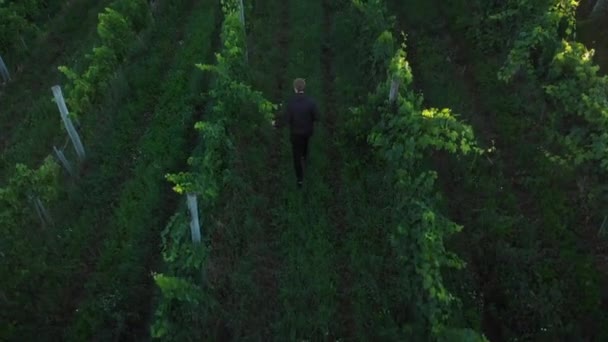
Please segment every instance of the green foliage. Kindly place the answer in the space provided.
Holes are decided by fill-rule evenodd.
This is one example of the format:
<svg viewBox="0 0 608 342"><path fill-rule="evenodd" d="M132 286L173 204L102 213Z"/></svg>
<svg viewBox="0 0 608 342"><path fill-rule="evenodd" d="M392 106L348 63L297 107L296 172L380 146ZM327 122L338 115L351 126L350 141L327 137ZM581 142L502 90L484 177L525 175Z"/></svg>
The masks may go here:
<svg viewBox="0 0 608 342"><path fill-rule="evenodd" d="M5 188L0 188L0 202L5 209L0 214L0 221L7 227L21 227L28 222L32 222L31 218L35 217L33 209L30 203L32 198L37 198L44 202L48 202L54 199L57 194L57 187L59 167L52 157L48 157L38 169L31 169L22 164L17 164L15 168L15 173L9 178L9 182Z"/></svg>
<svg viewBox="0 0 608 342"><path fill-rule="evenodd" d="M390 15L382 0L352 0L352 4L356 10L360 11L363 19L368 23L367 27L363 29L373 34L377 37L379 32L383 32L388 29L393 27L395 22L395 17Z"/></svg>
<svg viewBox="0 0 608 342"><path fill-rule="evenodd" d="M146 127L136 145L127 145L117 150L137 149L137 156L117 198L111 199L115 204L105 225L107 237L100 249L100 256L96 265L96 272L87 282L87 298L80 303L78 312L66 335L68 340L111 339L125 338L132 339L145 334L141 331L129 331L132 325L143 326L153 288L149 273L151 268L156 266L160 233L170 210L176 205L168 206L167 199L175 200L163 183L163 174L179 166L187 157L189 148L187 134L194 121L194 97L208 86L208 82L197 83L195 88L191 89L193 80L198 78L194 64L201 56L208 59L212 57L212 36L216 31L217 5L210 1L197 6L196 14L188 17L185 27L192 32L179 52L164 81L148 83L151 77L157 80L158 74L154 73L141 79L146 96L141 96L137 87L137 100L150 101L147 106L153 109ZM176 225L168 226L162 237L164 242L163 255L168 258L177 257L176 263L192 268L203 260L202 250L171 242L189 238L189 230L184 220L176 221ZM163 24L156 31L163 39L157 51L172 57L172 51L167 51L165 44L173 41L176 31L167 34ZM128 123L135 117L140 117L145 108L133 108L131 103L122 117ZM176 12L163 19L165 23L175 22L184 12ZM131 141L135 127L122 132L124 140ZM120 158L112 168L113 172L123 172ZM159 60L156 66L161 75L166 64ZM179 5L182 11L188 6L184 2ZM176 246L184 247L178 250L171 249ZM117 148L108 147L108 153ZM108 288L108 281L115 285ZM142 76L135 72L134 77ZM167 311L173 306L169 304Z"/></svg>
<svg viewBox="0 0 608 342"><path fill-rule="evenodd" d="M211 202L216 199L224 183L224 171L227 167L230 156L234 149L233 138L229 136L226 128L237 120L243 123L249 124L251 129L254 130L271 121L272 113L276 106L264 99L261 93L253 90L250 86L245 84L240 78L247 75L247 68L244 58L244 32L236 14L230 14L226 16L222 35L224 44L223 52L216 55L217 65L197 65L201 70L215 73L216 79L216 84L210 91L208 96L214 103L212 110L214 120L196 123L195 128L202 133L205 152L202 157L194 157L190 159L190 163L195 169L200 170L198 175L187 173L172 174L167 176L170 181L176 184L174 188L178 193L188 192L202 194L206 200ZM253 111L247 109L253 107L258 109Z"/></svg>
<svg viewBox="0 0 608 342"><path fill-rule="evenodd" d="M121 14L127 19L131 28L133 32L139 32L143 30L150 24L151 18L151 14L148 8L148 4L146 0L122 0L116 1L112 4L112 9Z"/></svg>
<svg viewBox="0 0 608 342"><path fill-rule="evenodd" d="M592 61L593 52L586 49L584 45L575 42L571 43L563 41L562 48L558 50L551 65L551 69L544 87L552 108L552 122L558 127L553 127L561 136L555 137L564 145L566 152L558 154L565 157L575 166L585 165L585 171L608 172L608 77L596 75L599 69Z"/></svg>
<svg viewBox="0 0 608 342"><path fill-rule="evenodd" d="M190 193L202 195L199 202L203 222L211 222L210 212L220 216L220 203L228 194L227 189L235 189L239 181L237 141L269 125L275 105L264 99L261 93L253 90L247 83L249 73L245 60L245 37L243 27L230 3L223 2L225 14L222 32L222 50L216 56L216 65L198 65L199 69L212 73L214 77L213 85L206 97L212 104L205 121L196 123L195 127L202 135L202 150L188 160L194 171L166 175L167 179L175 184L174 190L180 193ZM155 338L171 341L186 340L207 336L211 339L215 331L208 330L213 318L210 312L217 312L215 291L206 274L210 266L207 256L209 249L208 240L202 245L193 245L189 238L187 221L184 214L176 214L163 233L163 258L168 268L167 273L155 276L157 285L161 288L162 296L156 310L152 333Z"/></svg>
<svg viewBox="0 0 608 342"><path fill-rule="evenodd" d="M61 246L61 253L52 254L39 250L42 257L55 264L52 272L36 273L49 279L44 288L30 290L30 296L39 296L46 301L31 318L17 317L17 329L27 341L29 331L44 332L51 339L74 341L96 339L107 340L123 338L137 340L147 334L141 327L146 318L153 285L149 273L156 263L158 232L164 224L166 206L171 200L163 184L162 173L178 166L186 157L187 139L185 133L192 124L193 112L189 90L194 97L205 83L195 83L194 62L202 56L211 57L210 48L215 26L215 5L203 4L194 8L206 10L192 16L185 11L185 1L171 3L176 8L157 19L164 24L151 32L151 40L156 43L138 53L147 57L125 67L119 79L112 81L112 92L104 97L104 120L97 117L82 119L83 130L91 135L91 150L95 151L85 177L81 178L77 188L71 187L67 201L61 201L59 211L67 207L69 215L60 215L61 232L54 231L48 242L52 247ZM167 30L167 24L178 22L183 18L190 33L183 47L175 41L178 28ZM74 292L79 292L78 298L72 298ZM55 275L60 269L62 277ZM167 64L167 58L175 61Z"/></svg>
<svg viewBox="0 0 608 342"><path fill-rule="evenodd" d="M390 61L392 56L395 54L395 49L396 45L395 40L392 34L388 31L385 31L380 34L373 47L373 56L375 64L381 70L386 70L390 67L384 63Z"/></svg>
<svg viewBox="0 0 608 342"><path fill-rule="evenodd" d="M204 311L211 307L210 298L206 297L199 287L181 278L169 277L162 275L155 275L154 279L164 298L160 305L159 310L163 314L158 317L151 329L151 334L153 338L165 341L187 341L192 340L193 335L191 330L203 330L203 325L205 316Z"/></svg>
<svg viewBox="0 0 608 342"><path fill-rule="evenodd" d="M373 255L353 257L357 271L361 272L375 262L379 263L366 272L373 273L362 277L356 291L358 323L362 326L373 325L375 333L360 331L359 336L364 339L409 340L484 340L478 334L468 330L460 330L452 328L456 299L445 287L441 272L443 268L463 268L463 262L444 247L444 240L462 228L440 213L438 209L439 198L436 188L437 173L428 169L427 165L431 156L441 151L456 155L481 154L481 150L476 144L472 129L458 120L449 109L422 109L423 98L412 91L413 75L405 53L405 44L399 49L391 33L387 31L390 21L384 17L382 8L367 8L364 13L374 13L378 23L374 38L363 41L363 56L371 56L373 68L383 79L365 105L352 109L344 124L344 138L350 140L345 149L356 148L357 152L355 159L363 159L359 162L378 166L363 168L359 177L368 178L370 190L379 187L378 196L388 197L384 204L370 203L381 208L376 225L391 225L381 228L368 228L368 221L359 228L368 231L352 239L366 239L365 243L358 241L351 243L364 245L364 251L353 252ZM389 103L388 96L392 83L399 85L396 103ZM370 148L375 157L368 159L363 152ZM377 169L378 175L372 176L367 169ZM366 2L368 6L385 7L373 2ZM375 268L382 269L372 278ZM368 240L379 239L372 246ZM357 162L352 160L353 168L357 169ZM351 20L356 23L356 15L351 15ZM374 215L366 213L365 220ZM362 2L355 2L358 8Z"/></svg>
<svg viewBox="0 0 608 342"><path fill-rule="evenodd" d="M236 14L240 9L240 4L239 0L220 0L221 5L223 13L228 15L233 14L237 15Z"/></svg>
<svg viewBox="0 0 608 342"><path fill-rule="evenodd" d="M352 81L363 84L377 84L383 78L396 46L395 40L390 28L394 25L395 18L389 14L382 0L355 0L349 2L350 4L344 8L340 14L336 16L337 26L339 30L336 34L343 38L334 42L334 49L342 51L349 51L351 58L342 61L338 60L336 64L342 63L355 64L361 69L366 71L365 78Z"/></svg>
<svg viewBox="0 0 608 342"><path fill-rule="evenodd" d="M79 75L68 67L62 66L58 68L73 84L67 86L68 94L67 102L72 115L76 116L81 115L86 111L90 109L95 100L101 95L106 88L109 75L112 75L118 62L117 57L113 50L106 46L93 48L93 53L86 56L91 62L90 66L83 75Z"/></svg>
<svg viewBox="0 0 608 342"><path fill-rule="evenodd" d="M117 11L110 8L106 8L105 13L99 13L98 35L101 38L102 44L115 52L119 60L122 60L134 38L134 33L131 28L125 17Z"/></svg>
<svg viewBox="0 0 608 342"><path fill-rule="evenodd" d="M356 87L352 84L361 84L361 93L367 93L369 84L377 84L384 81L388 69L399 67L391 64L398 47L396 40L392 33L387 29L394 18L386 16L385 10L375 9L367 7L377 7L380 3L375 1L367 2L354 1L340 17L349 18L348 23L338 23L339 30L336 34L342 37L347 37L351 39L340 39L337 44L344 44L344 46L336 46L339 50L352 51L348 56L348 60L337 61L349 65L355 63L355 68L367 71L362 75L358 75L359 77L343 81L342 87ZM360 146L367 146L367 136L372 127L379 120L378 111L372 110L373 115L361 108L350 108L351 114L344 123L344 128L342 132L345 138ZM343 89L345 99L350 99L354 97L355 89ZM374 29L362 23L370 21L378 23ZM402 80L404 86L408 86L411 82L411 78ZM385 19L370 19L369 15L375 15ZM352 41L357 43L352 47ZM384 21L384 25L379 24Z"/></svg>
<svg viewBox="0 0 608 342"><path fill-rule="evenodd" d="M519 35L499 76L501 80L509 82L519 70L526 70L526 82L528 86L541 90L538 101L543 103L543 110L547 112L546 124L543 131L546 145L543 149L549 159L561 166L577 170L593 178L595 182L606 173L608 166L608 100L608 78L597 75L599 68L593 62L594 51L575 41L575 12L579 2L562 0L535 6L536 16L526 17L521 26ZM590 198L605 197L608 190L605 186L598 184ZM508 13L523 15L519 7ZM591 207L606 208L590 202Z"/></svg>
<svg viewBox="0 0 608 342"><path fill-rule="evenodd" d="M469 164L453 157L439 170L441 175L448 175L446 182L439 178L451 211L466 228L462 234L456 235L448 242L469 265L463 272L444 273L451 289L462 299L463 314L477 316L464 319L470 327L480 327L493 340L583 340L598 339L600 329L592 328L604 324L599 297L602 286L593 265L594 253L589 247L605 215L601 161L591 157L592 133L601 131L601 111L585 109L594 119L586 119L583 109L588 98L601 106L601 97L590 95L603 88L601 82L589 81L596 78L589 53L574 44L574 10L577 2L550 1L455 1L445 6L437 0L430 5L439 7L438 16L443 18L443 26L430 22L416 36L415 63L427 101L446 103L462 112L471 107L469 118L488 145L495 146L494 152ZM500 77L509 83L497 82L497 69ZM406 12L420 13L414 6ZM401 9L401 18L411 16ZM589 322L588 317L594 317L598 325Z"/></svg>
<svg viewBox="0 0 608 342"><path fill-rule="evenodd" d="M402 303L410 307L412 318L404 327L404 333L411 338L427 338L441 334L445 329L450 313L450 305L454 298L444 287L441 274L441 267L463 267L462 262L454 255L446 251L443 242L444 238L460 230L459 226L438 213L434 206L436 172L424 171L423 161L430 152L443 150L455 154L481 153L475 142L471 127L458 122L447 108L440 111L436 109L420 110L422 99L412 93L409 87L412 80L411 71L403 50L398 50L391 63L388 80L380 86L364 112L371 113L375 110L380 112L380 120L369 136L369 141L386 165L386 169L392 176L392 183L397 191L391 212L398 222L390 238L401 268ZM398 79L401 85L396 105L387 101L388 90L393 79Z"/></svg>
<svg viewBox="0 0 608 342"><path fill-rule="evenodd" d="M22 0L14 1L8 0L0 1L0 53L7 55L18 56L22 51L28 49L23 40L28 36L38 32L38 19L43 14L50 14L57 6L58 0Z"/></svg>
<svg viewBox="0 0 608 342"><path fill-rule="evenodd" d="M106 8L104 13L99 14L98 32L102 45L98 47L94 47L92 53L86 56L89 62L84 72L80 74L64 65L57 68L73 83L66 86L68 96L66 101L72 114L77 117L89 110L107 88L107 83L115 72L116 67L126 58L128 52L136 39L136 33L144 28L144 24L149 22L141 18L147 18L149 12L145 3L140 0L132 2L121 0L117 0L112 6L118 9ZM120 9L125 10L124 14L119 12Z"/></svg>
<svg viewBox="0 0 608 342"><path fill-rule="evenodd" d="M184 215L180 213L174 217L163 232L163 258L169 267L169 272L180 275L179 277L169 276L161 274L154 275L154 281L161 291L162 298L156 312L156 319L151 328L151 334L153 338L169 341L178 341L189 340L193 335L193 331L203 331L205 323L209 317L209 313L215 307L214 298L201 291L200 284L205 257L205 249L198 248L190 242L188 224ZM188 280L191 276L193 280Z"/></svg>
<svg viewBox="0 0 608 342"><path fill-rule="evenodd" d="M560 46L560 40L555 38L562 36L566 39L574 38L576 26L575 15L578 2L570 0L554 0L539 3L531 1L508 1L509 5L515 6L491 17L492 19L500 21L514 21L513 16L524 16L524 19L515 19L515 21L523 21L520 31L509 54L507 61L499 74L499 79L506 81L510 80L522 68L528 76L542 75L547 72L548 66L555 52Z"/></svg>
<svg viewBox="0 0 608 342"><path fill-rule="evenodd" d="M28 196L35 196L44 201L48 201L54 198L57 192L57 178L59 167L52 158L48 157L38 169L31 169L22 164L17 164L15 174L10 178L7 187L0 190L0 198L4 203L3 208L12 208L14 213L22 212L23 206ZM4 222L8 224L12 220L7 220ZM11 211L3 211L3 215Z"/></svg>
<svg viewBox="0 0 608 342"><path fill-rule="evenodd" d="M25 19L22 14L18 12L12 7L0 7L0 46L2 46L3 54L16 47L20 36L25 33L33 29L32 24Z"/></svg>
<svg viewBox="0 0 608 342"><path fill-rule="evenodd" d="M0 53L9 64L13 66L22 60L29 52L29 43L42 34L44 28L44 24L60 9L63 4L63 0L0 0Z"/></svg>
<svg viewBox="0 0 608 342"><path fill-rule="evenodd" d="M0 318L0 339L9 340L18 338L18 327L23 320L31 319L30 315L36 315L38 310L46 305L46 300L33 303L30 296L31 291L36 287L45 284L40 277L44 273L48 279L52 279L53 273L59 271L57 265L48 265L44 258L45 253L49 246L39 239L33 239L25 240L21 238L24 231L29 235L47 236L47 232L41 231L33 200L38 199L44 204L48 203L56 198L59 167L49 156L39 168L31 169L21 164L17 165L14 175L10 177L8 184L0 190L0 225L3 238L0 242L0 274L4 275L0 279L0 304L1 309Z"/></svg>

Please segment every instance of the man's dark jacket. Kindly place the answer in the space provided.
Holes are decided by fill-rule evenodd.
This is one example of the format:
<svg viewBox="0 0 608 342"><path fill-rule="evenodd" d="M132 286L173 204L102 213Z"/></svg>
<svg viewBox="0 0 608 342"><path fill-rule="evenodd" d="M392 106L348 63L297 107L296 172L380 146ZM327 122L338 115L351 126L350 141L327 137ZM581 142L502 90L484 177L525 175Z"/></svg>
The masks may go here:
<svg viewBox="0 0 608 342"><path fill-rule="evenodd" d="M318 108L314 100L302 93L298 93L293 96L286 104L284 111L284 123L289 125L292 135L312 137L314 122L318 120L319 118Z"/></svg>

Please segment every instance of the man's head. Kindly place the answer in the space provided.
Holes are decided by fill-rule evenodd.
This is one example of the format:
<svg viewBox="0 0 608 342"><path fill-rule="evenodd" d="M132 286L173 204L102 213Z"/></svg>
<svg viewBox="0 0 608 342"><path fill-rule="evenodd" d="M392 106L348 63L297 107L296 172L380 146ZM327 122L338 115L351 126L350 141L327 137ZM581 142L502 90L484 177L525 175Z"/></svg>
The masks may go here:
<svg viewBox="0 0 608 342"><path fill-rule="evenodd" d="M297 93L304 93L305 88L306 86L306 82L304 79L300 78L296 78L293 83L294 91Z"/></svg>

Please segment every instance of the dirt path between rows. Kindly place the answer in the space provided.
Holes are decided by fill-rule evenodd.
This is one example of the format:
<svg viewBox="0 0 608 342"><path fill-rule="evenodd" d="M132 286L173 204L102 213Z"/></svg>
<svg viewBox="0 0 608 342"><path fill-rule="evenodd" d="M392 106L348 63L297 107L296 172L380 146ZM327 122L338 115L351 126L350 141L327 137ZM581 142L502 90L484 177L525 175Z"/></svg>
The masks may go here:
<svg viewBox="0 0 608 342"><path fill-rule="evenodd" d="M332 231L334 247L337 252L336 271L339 275L338 296L338 316L340 320L336 338L351 340L355 329L355 323L352 299L352 278L348 253L346 249L345 243L349 234L349 226L345 221L345 211L339 200L342 196L344 183L342 179L341 171L343 167L343 161L339 149L338 141L339 137L339 128L338 108L335 97L335 86L334 53L331 41L335 11L330 0L323 0L323 34L326 40L323 44L321 60L322 70L322 82L325 125L328 131L328 138L332 140L331 146L328 150L328 157L330 161L330 173L328 177L328 184L332 190L331 205L329 212L335 231Z"/></svg>

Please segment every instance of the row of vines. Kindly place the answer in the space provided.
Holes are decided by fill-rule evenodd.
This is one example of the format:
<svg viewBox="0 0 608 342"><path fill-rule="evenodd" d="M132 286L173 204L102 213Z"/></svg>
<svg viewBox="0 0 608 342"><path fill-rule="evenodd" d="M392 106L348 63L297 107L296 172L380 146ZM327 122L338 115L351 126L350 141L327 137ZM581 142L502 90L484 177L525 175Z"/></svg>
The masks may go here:
<svg viewBox="0 0 608 342"><path fill-rule="evenodd" d="M469 265L464 271L450 273L448 282L463 300L463 312L469 325L477 326L492 340L601 340L606 333L602 326L607 318L601 312L605 302L605 268L604 264L606 208L605 168L606 78L599 75L593 52L578 42L576 14L580 1L541 1L473 2L457 1L444 6L441 2L414 1L405 2L413 11L404 11L402 2L391 1L400 23L412 36L414 72L419 74L417 87L422 89L430 100L457 108L474 127L481 145L488 146L493 151L466 164L458 159L446 159L439 171L450 178L450 182L439 181L447 198L446 205L451 216L466 227L464 231L448 241Z"/></svg>
<svg viewBox="0 0 608 342"><path fill-rule="evenodd" d="M605 315L595 315L598 321L591 323L586 316L601 309L605 294L601 293L602 282L600 275L608 271L602 265L601 247L608 229L608 188L605 182L608 168L608 77L599 75L593 51L577 41L577 25L576 14L579 2L558 1L532 2L520 2L508 1L504 8L495 8L494 23L503 26L506 20L519 23L511 29L514 38L510 42L505 63L498 74L498 79L506 83L508 87L520 87L529 93L531 99L525 106L526 112L535 113L529 120L535 125L539 152L562 177L559 191L567 198L564 208L577 208L564 215L563 223L555 225L554 234L559 234L561 229L568 231L576 242L564 249L564 260L576 260L573 255L579 254L597 261L576 264L572 286L581 289L585 295L562 299L564 303L578 303L576 310L566 304L557 310L553 318L545 321L551 328L548 334L555 336L564 335L579 338L604 338L608 332L600 327L606 319ZM600 273L589 270L599 266Z"/></svg>
<svg viewBox="0 0 608 342"><path fill-rule="evenodd" d="M206 98L209 102L204 121L198 122L195 127L201 132L202 140L189 161L192 171L168 175L168 179L175 184L174 189L178 193L198 196L198 204L202 225L202 243L191 240L188 216L184 208L175 214L163 232L163 258L167 269L153 277L161 292L152 329L152 336L164 340L178 341L219 338L221 330L220 324L227 309L220 306L219 299L230 283L232 266L222 262L216 253L227 253L241 256L246 252L242 247L255 227L246 224L246 217L255 209L252 205L252 178L260 175L246 171L260 166L258 156L247 153L246 149L256 149L258 145L251 145L252 139L267 139L274 106L248 85L250 72L246 62L246 45L244 25L240 18L240 4L236 1L223 1L224 22L221 35L222 45L215 65L199 64L199 68L215 78ZM243 222L237 231L231 220ZM229 318L238 322L238 317ZM218 251L221 247L229 250Z"/></svg>
<svg viewBox="0 0 608 342"><path fill-rule="evenodd" d="M542 132L542 148L548 158L555 162L556 166L565 169L574 174L584 175L580 185L580 203L584 205L587 218L585 223L601 227L606 218L608 194L608 188L603 182L608 170L608 76L598 76L599 67L593 61L594 52L576 41L576 17L577 2L551 1L545 4L508 2L509 8L497 13L495 19L499 24L510 19L521 23L507 60L499 75L500 80L513 83L523 83L535 96L534 106L540 109L544 126ZM523 12L531 14L522 17Z"/></svg>
<svg viewBox="0 0 608 342"><path fill-rule="evenodd" d="M142 331L132 330L146 319L138 314L147 312L145 305L151 294L145 290L150 288L145 263L153 266L156 233L145 234L147 228L154 225L155 213L162 222L162 203L166 197L160 185L164 179L153 171L173 168L186 157L176 152L186 150L188 121L194 116L194 102L187 94L204 86L198 75L189 73L193 62L207 55L213 42L215 5L202 4L198 19L207 23L201 26L189 20L189 38L176 63L170 63L168 72L165 58L175 40L176 30L154 29L147 31L145 38L154 40L154 46L150 48L138 33L150 26L150 13L145 1L119 1L114 2L99 17L98 31L102 44L86 57L89 62L81 74L62 67L72 77L67 89L69 109L77 107L85 144L90 143L90 156L78 179L61 179L59 166L49 157L40 168L31 169L19 164L8 183L0 192L3 206L2 224L9 235L2 242L2 295L0 299L2 314L0 336L9 340L17 336L24 339L34 339L42 333L69 341L111 336L142 335ZM164 15L159 17L159 24L166 25L176 21L190 3L183 1L164 6ZM126 70L121 68L129 55L146 53L150 56L136 67ZM120 101L127 100L129 95L140 95L129 107L117 109ZM131 172L136 175L120 189L115 186ZM168 82L152 82L150 78L161 76L166 73ZM98 113L112 114L111 120L100 120ZM141 115L152 109L153 117ZM141 90L136 93L131 90L131 85ZM150 121L150 127L137 126ZM47 224L40 228L38 218ZM155 76L146 74L157 69ZM139 133L141 140L132 141ZM182 119L175 120L177 111ZM83 116L85 109L92 114ZM137 249L131 248L135 244L142 246ZM98 243L105 235L110 237ZM108 204L117 201L115 207Z"/></svg>
<svg viewBox="0 0 608 342"><path fill-rule="evenodd" d="M374 279L361 279L363 284L373 283L383 289L381 296L392 300L369 301L373 293L363 287L358 295L372 307L381 305L388 316L383 318L366 315L373 320L377 335L361 335L366 338L387 338L391 340L417 340L474 341L483 339L472 330L457 328L467 326L460 319L461 305L445 286L441 271L465 267L464 263L454 254L446 250L444 244L446 239L463 228L452 221L439 209L441 201L436 182L438 175L431 167L434 156L448 154L462 157L482 154L471 127L463 123L449 109L423 108L423 97L412 90L413 75L401 40L393 35L395 18L389 15L385 4L381 1L369 1L364 3L354 2L355 14L349 15L371 24L365 31L351 34L365 38L364 50L360 52L362 67L373 72L365 73L378 87L368 95L364 104L352 109L344 123L345 127L343 134L350 143L367 152L357 168L365 168L361 176L369 179L370 185L380 188L376 192L389 207L382 210L382 220L389 226L382 229L385 235L381 235L374 248L387 254L391 276L387 278L386 273L376 275ZM376 234L367 228L367 240ZM353 232L357 239L365 239L359 232ZM356 265L366 265L363 257Z"/></svg>
<svg viewBox="0 0 608 342"><path fill-rule="evenodd" d="M151 272L157 265L159 250L158 234L174 207L175 200L165 182L163 174L184 164L192 141L189 132L193 123L201 114L197 108L203 106L205 102L197 97L198 93L205 90L209 84L194 67L195 61L211 59L217 29L218 5L213 1L206 1L193 6L196 10L185 23L188 33L181 48L175 51L174 61L165 78L160 84L146 130L142 134L133 151L131 169L132 175L124 181L114 200L117 204L111 210L111 216L103 223L105 240L98 247L100 252L95 271L90 277L86 285L86 297L79 305L68 335L74 341L93 338L108 339L135 339L148 334L148 316L154 291L152 285ZM171 10L176 14L183 13L190 5L187 0ZM165 64L159 60L157 66L161 71ZM167 20L167 24L176 21L174 17ZM130 115L137 115L138 111L132 111ZM164 47L163 52L172 52Z"/></svg>
<svg viewBox="0 0 608 342"><path fill-rule="evenodd" d="M500 340L602 340L606 333L601 271L608 272L601 260L608 228L608 76L599 76L592 51L577 41L576 0L453 1L317 0L304 1L182 0L162 3L156 18L145 0L113 0L98 17L98 44L70 67L58 67L67 80L66 103L87 147L87 160L63 178L61 166L49 156L37 168L19 164L6 172L8 181L0 189L0 340L133 340L147 336L164 341L300 339L309 340L473 341ZM287 136L271 125L279 108L259 88L281 97L290 91L290 80L305 75L311 94L320 101L321 123L312 140L304 190L297 191L287 170L290 154ZM15 51L33 36L42 17L59 11L60 1L0 1L0 46ZM246 14L263 11L268 13L245 24ZM397 27L412 29L413 39L397 34ZM593 12L604 11L606 1L598 1Z"/></svg>
<svg viewBox="0 0 608 342"><path fill-rule="evenodd" d="M356 333L362 338L467 340L483 340L473 330L453 328L460 325L458 300L444 287L441 271L444 267L462 268L464 263L444 248L444 239L462 228L440 213L438 206L438 194L435 183L437 173L428 168L429 155L442 151L456 155L480 154L471 127L461 123L449 109L422 109L422 98L411 90L412 76L404 50L391 33L391 19L380 1L365 2L346 2L336 7L363 21L375 23L374 29L362 33L367 40L357 46L363 67L374 72L361 75L379 83L364 105L352 110L341 134L344 139L352 138L351 144L360 147L358 157L368 163L367 171L385 174L376 185L391 207L382 211L388 227L385 235L364 237L377 240L378 245L389 248L386 256L391 271L372 278L362 278L352 299L359 328ZM242 201L253 195L244 170L264 167L250 159L241 141L263 137L273 106L243 83L248 74L245 62L245 33L234 8L227 5L222 37L224 44L215 66L200 66L206 70L215 72L216 80L209 96L212 106L206 120L196 125L202 133L202 143L190 162L193 172L168 175L178 193L199 195L203 240L202 244L191 241L192 220L184 208L174 216L163 233L163 255L167 269L154 277L162 293L152 331L154 336L163 340L186 340L224 336L239 336L268 328L245 326L252 319L238 314L252 315L256 308L243 307L247 302L226 302L247 296L243 293L231 294L235 281L248 283L254 281L242 267L254 262L236 261L237 265L225 264L247 257L247 240L255 235L260 223L251 225L248 211L236 203L236 196ZM317 307L304 308L297 305L302 300L315 300L308 297L310 290L318 296L332 295L323 289L322 274L296 275L311 267L318 270L329 260L319 260L316 265L290 264L303 256L304 250L320 247L312 241L294 245L296 231L302 231L310 241L318 233L316 227L286 226L285 236L285 267L299 267L283 274L294 278L281 280L282 315L273 317L275 326L270 331L295 338L343 331L343 327L334 327L330 319L336 314L329 306L329 297ZM278 222L297 223L295 207L288 207ZM353 267L362 266L373 257L353 254ZM382 290L379 294L361 284L375 282ZM295 287L294 280L299 278L312 287L307 289ZM341 22L335 31L360 36L353 32L339 31L352 23ZM347 95L363 94L368 90L364 86ZM339 77L348 77L348 67L341 69ZM301 312L314 309L310 317L302 317ZM358 231L344 239L362 238ZM398 89L390 102L389 95L396 84ZM225 253L233 257L228 260L220 260ZM240 229L234 229L234 222L241 222ZM374 331L362 329L371 323ZM342 52L352 58L353 54L346 50ZM373 59L364 58L373 52ZM316 201L324 201L323 197L316 197Z"/></svg>

